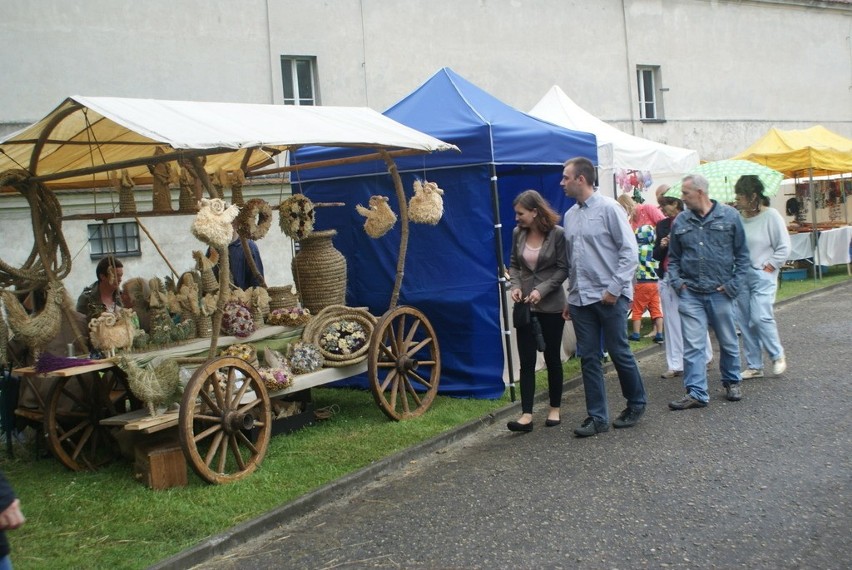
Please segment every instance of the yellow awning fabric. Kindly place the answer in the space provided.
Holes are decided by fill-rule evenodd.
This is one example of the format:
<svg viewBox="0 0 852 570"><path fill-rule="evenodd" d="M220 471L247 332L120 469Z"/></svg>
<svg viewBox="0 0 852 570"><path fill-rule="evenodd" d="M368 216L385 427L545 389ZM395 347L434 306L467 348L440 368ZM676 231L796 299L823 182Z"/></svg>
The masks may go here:
<svg viewBox="0 0 852 570"><path fill-rule="evenodd" d="M755 162L781 172L788 178L802 178L810 175L817 176L852 172L852 141L821 126L815 126L805 130L782 130L773 128L764 136L747 149L732 158Z"/></svg>

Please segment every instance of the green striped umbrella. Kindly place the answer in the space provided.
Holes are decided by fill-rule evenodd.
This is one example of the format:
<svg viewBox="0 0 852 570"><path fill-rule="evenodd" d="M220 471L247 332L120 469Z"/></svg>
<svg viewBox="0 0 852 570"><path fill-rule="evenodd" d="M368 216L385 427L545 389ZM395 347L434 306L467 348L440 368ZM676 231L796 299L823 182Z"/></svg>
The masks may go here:
<svg viewBox="0 0 852 570"><path fill-rule="evenodd" d="M764 185L764 195L769 196L775 195L778 191L783 177L782 173L757 163L745 160L736 160L730 159L704 163L691 170L688 174L698 174L706 178L709 182L709 188L708 193L711 198L724 203L729 203L735 200L734 186L740 177L746 175L756 175ZM677 182L666 192L665 196L681 198L681 182Z"/></svg>

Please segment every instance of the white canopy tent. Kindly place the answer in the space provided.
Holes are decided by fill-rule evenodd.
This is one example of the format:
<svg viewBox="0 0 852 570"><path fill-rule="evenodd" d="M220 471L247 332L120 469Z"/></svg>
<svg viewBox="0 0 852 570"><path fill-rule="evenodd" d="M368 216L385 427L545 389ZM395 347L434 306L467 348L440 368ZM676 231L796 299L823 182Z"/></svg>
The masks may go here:
<svg viewBox="0 0 852 570"><path fill-rule="evenodd" d="M109 185L109 170L126 169L136 184L151 181L147 165L158 151L176 158L207 156L205 171L214 172L218 169L250 171L271 162L274 156L302 145L349 146L391 150L403 150L420 153L457 148L404 125L368 108L342 107L315 107L72 96L39 121L0 140L0 172L22 167L32 176L55 188L82 188Z"/></svg>
<svg viewBox="0 0 852 570"><path fill-rule="evenodd" d="M681 176L699 164L699 157L697 151L672 146L652 141L626 133L600 120L580 107L558 86L553 86L532 109L529 114L536 117L573 130L590 132L596 135L599 148L600 185L603 190L614 194L614 173L618 170L627 170L650 171L654 180L654 186L661 183L672 183L679 180ZM654 192L649 192L650 202L655 202Z"/></svg>

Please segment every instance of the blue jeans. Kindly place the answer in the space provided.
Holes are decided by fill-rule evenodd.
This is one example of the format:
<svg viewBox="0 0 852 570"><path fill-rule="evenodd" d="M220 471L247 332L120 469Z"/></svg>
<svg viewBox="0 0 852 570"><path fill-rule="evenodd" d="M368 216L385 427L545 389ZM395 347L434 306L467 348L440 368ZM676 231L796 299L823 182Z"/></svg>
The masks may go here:
<svg viewBox="0 0 852 570"><path fill-rule="evenodd" d="M773 361L785 355L781 344L774 315L774 305L777 288L777 272L768 273L759 269L750 268L747 277L746 286L742 287L737 299L737 314L739 326L742 333L743 346L747 369L763 369L762 349L765 349Z"/></svg>
<svg viewBox="0 0 852 570"><path fill-rule="evenodd" d="M630 408L644 409L647 401L644 385L637 365L627 339L627 314L630 307L630 300L622 295L614 305L604 305L600 302L584 306L569 305L569 311L577 339L577 351L581 356L581 364L587 412L589 416L602 423L608 423L609 419L606 391L601 360L599 356L601 334L603 334L604 344L617 372L622 392Z"/></svg>
<svg viewBox="0 0 852 570"><path fill-rule="evenodd" d="M10 557L11 556L7 555L1 559L0 560L0 570L12 570L12 566Z"/></svg>
<svg viewBox="0 0 852 570"><path fill-rule="evenodd" d="M684 386L690 396L703 402L709 402L706 362L706 347L708 326L713 328L719 345L721 378L723 383L737 383L741 382L740 369L739 349L734 316L734 300L722 292L700 293L685 289L681 289L679 299L679 308L684 348Z"/></svg>

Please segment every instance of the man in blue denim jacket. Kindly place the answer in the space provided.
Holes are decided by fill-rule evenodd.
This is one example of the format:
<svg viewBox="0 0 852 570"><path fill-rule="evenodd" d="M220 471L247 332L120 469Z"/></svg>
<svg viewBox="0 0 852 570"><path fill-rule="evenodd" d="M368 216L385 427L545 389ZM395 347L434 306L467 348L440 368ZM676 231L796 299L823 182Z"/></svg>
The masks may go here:
<svg viewBox="0 0 852 570"><path fill-rule="evenodd" d="M682 399L669 403L671 410L680 410L705 407L709 401L705 351L708 325L713 328L719 345L721 379L726 389L726 400L737 401L742 399L739 350L734 313L734 304L739 288L744 285L750 262L744 231L738 212L733 208L710 199L708 195L709 182L701 175L688 175L682 180L682 198L686 209L674 220L670 234L668 271L671 285L678 293L684 350L684 373L683 380L687 393Z"/></svg>

